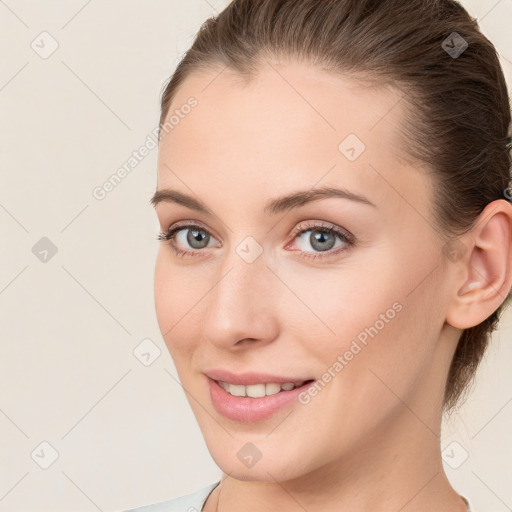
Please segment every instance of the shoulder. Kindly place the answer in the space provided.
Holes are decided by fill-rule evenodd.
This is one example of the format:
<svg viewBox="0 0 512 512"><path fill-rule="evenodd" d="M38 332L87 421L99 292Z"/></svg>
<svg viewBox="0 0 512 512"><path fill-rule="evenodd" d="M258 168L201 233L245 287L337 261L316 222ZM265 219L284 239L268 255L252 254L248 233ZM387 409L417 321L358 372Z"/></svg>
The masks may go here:
<svg viewBox="0 0 512 512"><path fill-rule="evenodd" d="M192 493L168 500L155 503L124 511L122 512L199 512L201 509L208 496L220 482L220 480L210 484Z"/></svg>

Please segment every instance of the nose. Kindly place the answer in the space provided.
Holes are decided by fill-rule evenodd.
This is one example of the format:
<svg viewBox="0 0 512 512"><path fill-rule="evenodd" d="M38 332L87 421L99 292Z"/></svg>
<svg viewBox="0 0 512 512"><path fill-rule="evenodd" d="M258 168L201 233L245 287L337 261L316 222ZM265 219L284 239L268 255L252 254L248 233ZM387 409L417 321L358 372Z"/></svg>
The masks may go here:
<svg viewBox="0 0 512 512"><path fill-rule="evenodd" d="M264 251L252 262L242 256L233 248L225 259L207 299L207 312L203 323L204 337L217 347L224 349L238 349L242 347L268 344L278 336L278 323L279 281L272 271L268 268L269 263Z"/></svg>

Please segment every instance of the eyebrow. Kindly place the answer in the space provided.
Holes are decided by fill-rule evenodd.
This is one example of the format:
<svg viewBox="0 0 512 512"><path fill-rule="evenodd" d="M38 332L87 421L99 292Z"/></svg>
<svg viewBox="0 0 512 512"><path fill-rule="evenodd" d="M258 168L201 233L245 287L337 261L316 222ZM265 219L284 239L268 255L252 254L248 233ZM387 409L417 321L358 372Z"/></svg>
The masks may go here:
<svg viewBox="0 0 512 512"><path fill-rule="evenodd" d="M319 188L295 192L288 195L269 200L264 209L264 213L271 215L289 211L315 201L330 198L340 198L371 206L377 208L376 205L365 197L344 189L329 187ZM176 190L168 189L162 189L156 191L150 201L154 207L161 203L175 203L210 216L214 215L212 211L203 203L199 200Z"/></svg>

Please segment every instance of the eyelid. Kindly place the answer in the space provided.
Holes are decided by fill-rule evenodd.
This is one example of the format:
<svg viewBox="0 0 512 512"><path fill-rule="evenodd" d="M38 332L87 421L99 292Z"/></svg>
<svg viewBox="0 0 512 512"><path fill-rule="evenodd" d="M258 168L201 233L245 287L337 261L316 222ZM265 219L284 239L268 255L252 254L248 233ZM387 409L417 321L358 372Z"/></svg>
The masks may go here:
<svg viewBox="0 0 512 512"><path fill-rule="evenodd" d="M305 221L305 224L300 224L295 228L292 234L293 238L292 241L296 239L297 235L308 231L320 231L324 230L331 233L336 235L343 239L348 243L353 244L355 243L355 238L350 232L345 229L341 227L331 223L327 223L323 221Z"/></svg>
<svg viewBox="0 0 512 512"><path fill-rule="evenodd" d="M192 220L187 220L183 221L179 221L173 224L170 228L166 230L166 233L176 232L182 229L188 228L191 229L194 227L198 227L203 230L214 238L218 241L216 234L212 232L213 231L200 221Z"/></svg>

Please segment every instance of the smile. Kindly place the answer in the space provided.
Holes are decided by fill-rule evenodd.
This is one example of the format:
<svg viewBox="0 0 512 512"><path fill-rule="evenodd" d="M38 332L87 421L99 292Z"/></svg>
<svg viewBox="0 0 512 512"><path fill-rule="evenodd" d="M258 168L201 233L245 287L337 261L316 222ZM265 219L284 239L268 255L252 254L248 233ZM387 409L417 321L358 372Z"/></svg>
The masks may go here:
<svg viewBox="0 0 512 512"><path fill-rule="evenodd" d="M299 381L293 382L257 384L244 385L240 384L232 384L207 378L212 404L216 411L226 418L238 422L252 423L262 421L287 408L298 402L298 397L314 380Z"/></svg>
<svg viewBox="0 0 512 512"><path fill-rule="evenodd" d="M223 381L217 381L220 386L230 394L234 396L243 397L259 398L262 397L276 394L282 391L288 391L303 385L305 381L301 381L284 383L275 383L244 385L231 384Z"/></svg>

